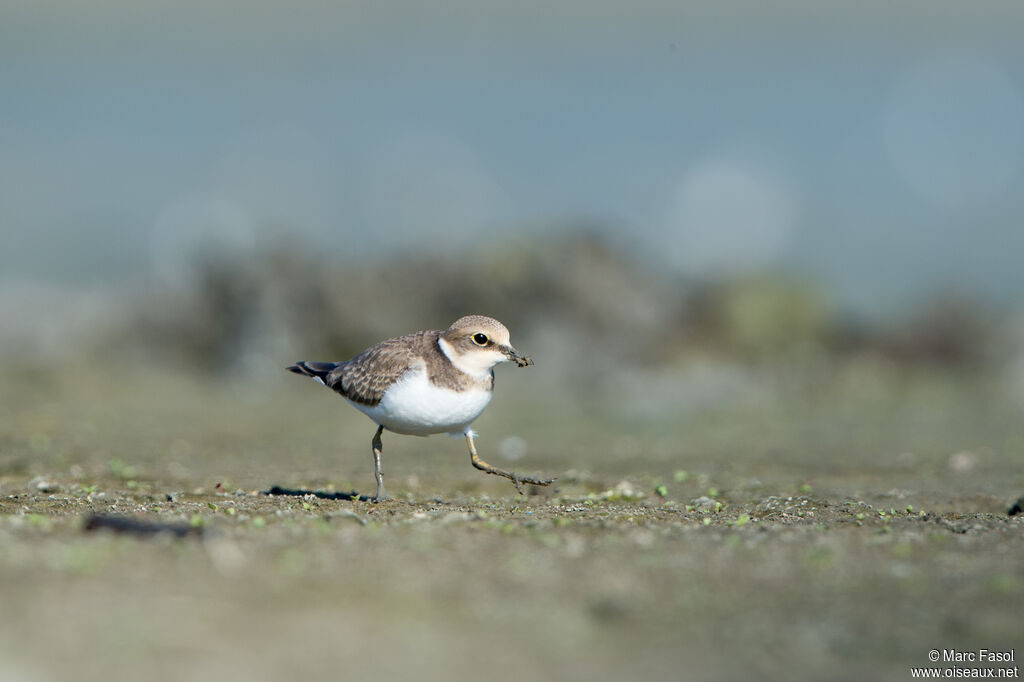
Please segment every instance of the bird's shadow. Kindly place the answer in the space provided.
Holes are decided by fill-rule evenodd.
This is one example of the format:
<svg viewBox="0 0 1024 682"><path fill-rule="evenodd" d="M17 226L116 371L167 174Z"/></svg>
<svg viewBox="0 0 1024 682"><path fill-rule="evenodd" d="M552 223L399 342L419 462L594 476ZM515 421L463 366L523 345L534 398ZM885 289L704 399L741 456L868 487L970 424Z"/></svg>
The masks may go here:
<svg viewBox="0 0 1024 682"><path fill-rule="evenodd" d="M354 501L371 501L370 497L358 493L354 491L348 492L334 492L318 491L303 489L290 489L275 485L260 493L269 496L292 496L303 497L311 495L319 499Z"/></svg>
<svg viewBox="0 0 1024 682"><path fill-rule="evenodd" d="M204 533L204 529L200 526L194 526L188 523L172 523L139 519L117 514L110 514L92 513L86 518L83 528L86 532L103 531L109 531L114 533L146 537L162 534L168 534L176 538L195 537L201 537Z"/></svg>

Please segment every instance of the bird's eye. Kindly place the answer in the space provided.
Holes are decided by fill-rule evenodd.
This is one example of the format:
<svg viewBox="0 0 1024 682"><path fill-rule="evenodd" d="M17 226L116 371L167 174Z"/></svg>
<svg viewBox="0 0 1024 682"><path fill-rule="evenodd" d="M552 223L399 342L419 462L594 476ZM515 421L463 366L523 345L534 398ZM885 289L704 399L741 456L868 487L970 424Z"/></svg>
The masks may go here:
<svg viewBox="0 0 1024 682"><path fill-rule="evenodd" d="M486 334L481 333L477 333L472 336L472 340L479 346L485 346L489 340Z"/></svg>

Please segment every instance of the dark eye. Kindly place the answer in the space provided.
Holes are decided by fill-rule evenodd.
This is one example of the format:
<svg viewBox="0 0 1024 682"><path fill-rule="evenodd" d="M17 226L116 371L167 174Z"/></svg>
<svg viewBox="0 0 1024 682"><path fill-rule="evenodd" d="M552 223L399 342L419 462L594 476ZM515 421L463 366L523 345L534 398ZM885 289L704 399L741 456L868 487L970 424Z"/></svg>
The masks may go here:
<svg viewBox="0 0 1024 682"><path fill-rule="evenodd" d="M477 333L472 336L472 340L479 346L486 346L489 340L486 334L481 333Z"/></svg>

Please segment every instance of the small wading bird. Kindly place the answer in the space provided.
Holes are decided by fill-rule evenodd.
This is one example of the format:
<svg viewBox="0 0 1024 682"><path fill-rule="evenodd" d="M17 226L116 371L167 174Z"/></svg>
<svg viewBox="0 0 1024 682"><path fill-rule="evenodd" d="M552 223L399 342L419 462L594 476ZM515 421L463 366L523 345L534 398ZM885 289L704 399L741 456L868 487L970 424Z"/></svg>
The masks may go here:
<svg viewBox="0 0 1024 682"><path fill-rule="evenodd" d="M471 424L483 411L491 400L494 382L493 367L499 363L511 361L521 368L534 363L529 356L520 355L510 344L508 329L494 318L472 315L459 318L446 330L422 331L380 342L345 362L298 362L287 370L310 377L338 393L378 425L372 444L377 501L387 499L381 471L382 433L385 429L400 434L424 436L440 433L465 436L473 466L482 471L510 479L522 495L522 483L547 487L553 480L503 471L488 464L477 455Z"/></svg>

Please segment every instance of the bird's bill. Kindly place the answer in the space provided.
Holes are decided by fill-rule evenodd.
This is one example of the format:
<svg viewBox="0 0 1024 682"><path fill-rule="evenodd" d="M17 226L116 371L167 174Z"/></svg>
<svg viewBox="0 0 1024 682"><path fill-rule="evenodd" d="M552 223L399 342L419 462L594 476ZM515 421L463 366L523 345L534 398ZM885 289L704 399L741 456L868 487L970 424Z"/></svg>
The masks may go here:
<svg viewBox="0 0 1024 682"><path fill-rule="evenodd" d="M534 364L531 356L527 355L522 355L511 346L503 346L501 349L508 359L513 362L519 367L523 367Z"/></svg>

